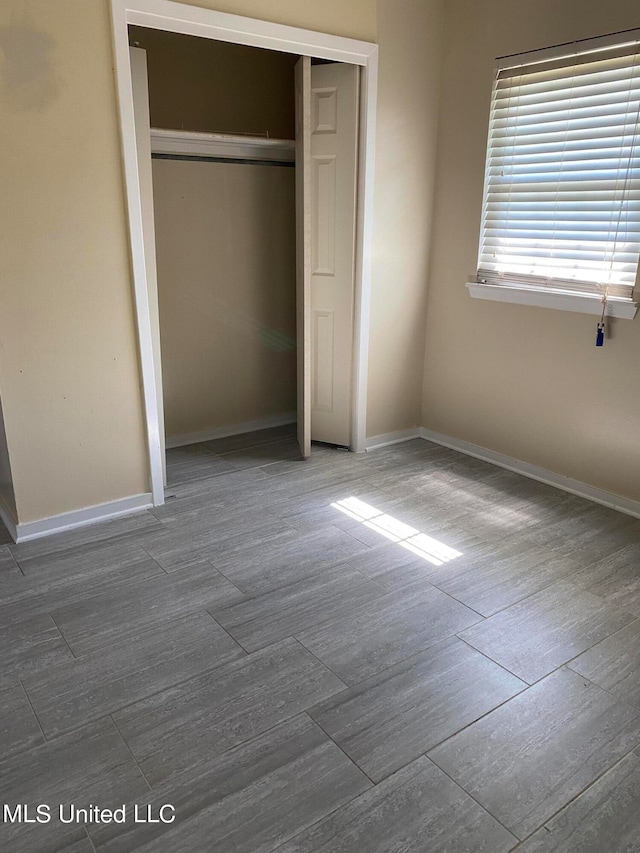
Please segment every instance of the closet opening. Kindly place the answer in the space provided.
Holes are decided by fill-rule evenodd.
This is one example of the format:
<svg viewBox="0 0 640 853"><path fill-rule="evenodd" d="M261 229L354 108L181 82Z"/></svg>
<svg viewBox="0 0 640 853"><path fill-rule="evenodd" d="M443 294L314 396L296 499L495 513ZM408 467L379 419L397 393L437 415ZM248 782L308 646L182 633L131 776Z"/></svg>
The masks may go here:
<svg viewBox="0 0 640 853"><path fill-rule="evenodd" d="M111 0L144 399L148 434L152 498L155 505L164 502L164 444L173 445L187 446L233 431L273 427L286 430L295 417L303 457L309 454L309 438L363 450L371 238L373 141L377 46L160 0ZM160 76L186 118L146 117L146 134L138 105L150 95L140 91L140 77L129 54L129 25L132 44L165 37L187 40L177 49L193 66L197 41L219 49L217 72L208 76L218 84L215 97L202 85L181 86L170 62L159 62ZM346 122L339 105L350 103L353 125L348 146L353 152L352 179L345 179L338 167L345 157L325 144ZM289 124L295 115L294 133L271 129L263 113L287 97ZM343 394L341 440L310 433L316 411L319 431L337 410L338 390ZM330 68L346 68L352 84L350 95L342 82L317 75ZM350 276L346 301L343 286L328 286L341 262ZM252 202L252 211L238 226L233 208ZM287 81L278 95L263 92L265 82L273 86L279 74ZM283 238L283 219L298 233L293 245ZM259 54L273 66L251 78ZM252 59L230 62L230 50L255 53ZM350 338L342 352L337 346L343 339L345 306ZM201 210L205 199L224 200L217 210ZM296 287L293 306L289 286L293 257ZM351 255L339 244L344 234L352 238ZM150 246L149 233L149 201L156 247ZM352 208L348 212L340 195L346 185ZM212 107L227 114L212 123ZM192 119L198 111L205 116L205 126ZM328 62L311 68L311 57ZM296 144L294 169L291 163L293 139ZM211 386L211 366L218 382ZM325 293L314 305L312 295ZM151 94L151 113L157 112Z"/></svg>

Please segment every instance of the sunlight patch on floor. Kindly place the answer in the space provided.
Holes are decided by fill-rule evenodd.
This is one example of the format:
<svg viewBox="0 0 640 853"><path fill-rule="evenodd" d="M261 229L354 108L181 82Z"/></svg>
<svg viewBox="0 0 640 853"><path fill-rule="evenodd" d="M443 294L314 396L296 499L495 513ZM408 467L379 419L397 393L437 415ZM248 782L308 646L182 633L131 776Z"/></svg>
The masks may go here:
<svg viewBox="0 0 640 853"><path fill-rule="evenodd" d="M331 507L338 510L388 539L438 567L462 555L462 553L405 523L352 496L331 504Z"/></svg>

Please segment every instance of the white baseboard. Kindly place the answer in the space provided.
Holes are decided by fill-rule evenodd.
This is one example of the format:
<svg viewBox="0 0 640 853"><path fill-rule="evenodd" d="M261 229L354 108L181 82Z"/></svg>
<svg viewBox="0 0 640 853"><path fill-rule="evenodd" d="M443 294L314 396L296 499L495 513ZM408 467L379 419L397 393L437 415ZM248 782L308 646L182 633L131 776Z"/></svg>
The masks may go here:
<svg viewBox="0 0 640 853"><path fill-rule="evenodd" d="M0 498L0 519L15 543L17 540L17 530L16 523L11 513L2 500Z"/></svg>
<svg viewBox="0 0 640 853"><path fill-rule="evenodd" d="M366 450L372 450L407 441L420 437L420 428L411 428L366 438Z"/></svg>
<svg viewBox="0 0 640 853"><path fill-rule="evenodd" d="M8 528L9 532L17 543L21 543L53 534L70 530L99 522L113 519L153 507L152 497L150 493L132 496L38 520L15 525L13 530Z"/></svg>
<svg viewBox="0 0 640 853"><path fill-rule="evenodd" d="M514 472L602 505L612 508L636 518L640 518L640 502L591 486L582 482L508 456L472 443L435 432L421 426L419 433L422 438Z"/></svg>
<svg viewBox="0 0 640 853"><path fill-rule="evenodd" d="M233 425L227 425L193 433L167 437L166 442L166 448L173 448L254 431L281 426L297 422L297 412L287 412L281 414Z"/></svg>

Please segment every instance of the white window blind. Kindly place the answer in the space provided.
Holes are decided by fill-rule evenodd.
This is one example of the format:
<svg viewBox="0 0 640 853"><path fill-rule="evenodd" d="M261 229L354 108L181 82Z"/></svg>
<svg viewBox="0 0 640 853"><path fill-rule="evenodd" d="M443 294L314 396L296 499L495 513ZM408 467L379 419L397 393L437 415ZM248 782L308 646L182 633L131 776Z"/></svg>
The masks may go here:
<svg viewBox="0 0 640 853"><path fill-rule="evenodd" d="M512 57L501 63L494 86L488 146L483 215L477 282L632 299L640 249L640 35L637 31L612 45L593 40L571 46L571 56L562 55L562 50L545 51L542 57Z"/></svg>

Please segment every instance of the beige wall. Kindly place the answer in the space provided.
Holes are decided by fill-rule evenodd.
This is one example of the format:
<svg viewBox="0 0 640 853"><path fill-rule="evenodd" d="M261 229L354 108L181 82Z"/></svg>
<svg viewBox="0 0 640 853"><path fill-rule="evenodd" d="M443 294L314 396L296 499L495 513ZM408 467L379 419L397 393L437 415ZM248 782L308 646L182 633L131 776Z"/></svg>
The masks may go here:
<svg viewBox="0 0 640 853"><path fill-rule="evenodd" d="M298 56L138 27L130 27L130 43L147 50L151 127L172 128L204 132L238 133L289 139L294 138L294 67Z"/></svg>
<svg viewBox="0 0 640 853"><path fill-rule="evenodd" d="M137 357L108 6L105 0L18 0L0 5L0 181L3 210L0 252L0 384L19 520L24 522L146 491L148 483Z"/></svg>
<svg viewBox="0 0 640 853"><path fill-rule="evenodd" d="M290 167L154 160L153 167L165 421L167 438L296 411L294 170Z"/></svg>
<svg viewBox="0 0 640 853"><path fill-rule="evenodd" d="M436 160L440 73L443 29L443 2L439 0L378 0L378 17L380 64L375 201L375 230L373 262L367 434L373 436L420 425L427 280Z"/></svg>
<svg viewBox="0 0 640 853"><path fill-rule="evenodd" d="M109 10L108 0L13 0L0 6L0 178L4 208L12 213L2 218L0 286L0 379L19 521L25 522L147 491L149 486L141 400ZM376 0L323 0L213 0L199 5L356 38L376 40Z"/></svg>
<svg viewBox="0 0 640 853"><path fill-rule="evenodd" d="M0 503L8 512L15 521L15 501L9 456L4 423L1 401L0 402Z"/></svg>
<svg viewBox="0 0 640 853"><path fill-rule="evenodd" d="M630 498L640 499L639 385L640 343L638 321L617 321L603 349L595 349L595 318L587 315L472 300L464 287L476 266L489 105L494 57L640 26L640 7L636 0L610 0L606 3L582 0L449 0L440 128L432 260L430 274L422 424L437 431L466 440Z"/></svg>

